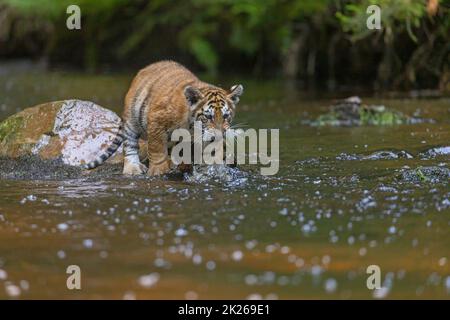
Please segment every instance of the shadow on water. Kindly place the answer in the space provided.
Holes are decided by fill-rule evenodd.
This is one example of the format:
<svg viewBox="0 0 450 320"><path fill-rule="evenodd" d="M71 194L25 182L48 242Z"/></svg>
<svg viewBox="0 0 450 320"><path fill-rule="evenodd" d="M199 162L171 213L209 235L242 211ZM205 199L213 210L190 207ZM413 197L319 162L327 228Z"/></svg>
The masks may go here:
<svg viewBox="0 0 450 320"><path fill-rule="evenodd" d="M252 298L448 298L450 291L450 214L449 163L450 113L448 100L375 100L408 114L420 113L421 117L436 119L436 123L425 123L384 127L360 127L348 128L314 127L302 124L302 120L313 119L328 108L329 100L285 99L276 84L252 82L247 88L235 122L246 122L250 128L280 128L280 170L276 176L263 177L255 166L198 172L194 175L176 175L163 178L125 178L120 173L120 166L106 166L88 175L76 169L47 167L24 158L14 163L0 161L0 298L6 298ZM68 98L88 99L118 111L130 77L112 76L86 77L75 75L44 74L12 77L0 82L0 118L40 102ZM366 288L366 268L373 263L381 267L383 290L373 291ZM68 290L66 268L74 263L82 269L82 290ZM435 171L439 173L439 180L428 179Z"/></svg>

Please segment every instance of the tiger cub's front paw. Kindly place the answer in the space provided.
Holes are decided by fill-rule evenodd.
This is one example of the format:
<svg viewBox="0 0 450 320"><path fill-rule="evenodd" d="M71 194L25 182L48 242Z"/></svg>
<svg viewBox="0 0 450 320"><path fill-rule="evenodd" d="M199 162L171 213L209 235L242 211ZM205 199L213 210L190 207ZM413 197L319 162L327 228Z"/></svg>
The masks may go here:
<svg viewBox="0 0 450 320"><path fill-rule="evenodd" d="M154 176L161 175L168 173L170 171L172 164L170 160L166 160L160 164L154 165L156 164L150 164L147 174L150 176Z"/></svg>
<svg viewBox="0 0 450 320"><path fill-rule="evenodd" d="M144 164L140 163L129 162L125 161L123 172L123 174L128 175L139 175L144 173L147 172L147 168Z"/></svg>

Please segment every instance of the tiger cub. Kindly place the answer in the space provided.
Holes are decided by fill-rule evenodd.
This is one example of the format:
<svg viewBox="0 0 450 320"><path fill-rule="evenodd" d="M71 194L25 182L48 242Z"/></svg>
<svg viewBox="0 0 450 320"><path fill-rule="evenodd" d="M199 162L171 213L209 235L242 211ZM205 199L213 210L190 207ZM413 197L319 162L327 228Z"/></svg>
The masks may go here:
<svg viewBox="0 0 450 320"><path fill-rule="evenodd" d="M123 174L134 175L146 173L151 176L165 174L171 169L172 165L168 151L168 144L172 131L179 128L191 129L195 121L201 121L203 136L214 137L213 130L224 132L229 129L234 115L236 106L243 91L243 85L233 85L229 91L201 81L196 76L183 66L173 61L161 61L150 65L140 71L133 80L125 99L125 106L122 126L114 140L107 150L95 160L85 165L85 168L92 169L103 163L124 143L124 163ZM148 150L149 168L140 162L138 154L139 149L138 138L146 139L148 144Z"/></svg>

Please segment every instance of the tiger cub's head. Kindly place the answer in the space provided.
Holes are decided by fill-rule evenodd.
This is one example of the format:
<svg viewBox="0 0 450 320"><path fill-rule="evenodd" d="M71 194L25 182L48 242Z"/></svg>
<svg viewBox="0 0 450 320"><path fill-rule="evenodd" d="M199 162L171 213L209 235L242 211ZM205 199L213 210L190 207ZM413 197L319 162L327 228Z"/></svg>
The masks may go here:
<svg viewBox="0 0 450 320"><path fill-rule="evenodd" d="M202 124L203 141L212 142L215 137L215 130L219 130L222 134L229 129L235 113L236 106L243 91L243 85L233 85L229 91L216 87L210 87L199 89L189 86L185 87L184 94L191 112L191 124L199 120Z"/></svg>

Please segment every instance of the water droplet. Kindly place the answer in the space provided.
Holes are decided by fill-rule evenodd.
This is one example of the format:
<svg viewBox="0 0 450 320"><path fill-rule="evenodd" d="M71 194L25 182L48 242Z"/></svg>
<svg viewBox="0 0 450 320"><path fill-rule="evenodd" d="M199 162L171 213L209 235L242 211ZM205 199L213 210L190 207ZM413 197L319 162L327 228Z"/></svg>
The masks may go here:
<svg viewBox="0 0 450 320"><path fill-rule="evenodd" d="M202 260L202 256L198 254L195 254L192 258L193 263L197 265L201 264Z"/></svg>
<svg viewBox="0 0 450 320"><path fill-rule="evenodd" d="M197 300L198 298L198 294L194 291L189 291L185 293L185 299L188 300Z"/></svg>
<svg viewBox="0 0 450 320"><path fill-rule="evenodd" d="M238 261L242 260L243 256L243 255L242 251L236 250L238 251L234 251L232 254L232 256L231 256L234 261Z"/></svg>
<svg viewBox="0 0 450 320"><path fill-rule="evenodd" d="M83 240L83 245L84 247L89 249L93 247L93 240L91 239L87 239Z"/></svg>
<svg viewBox="0 0 450 320"><path fill-rule="evenodd" d="M208 261L206 264L206 268L210 271L214 270L216 266L216 263L213 261Z"/></svg>
<svg viewBox="0 0 450 320"><path fill-rule="evenodd" d="M322 272L322 267L318 265L314 265L311 269L311 272L312 276L317 277L318 275L319 277Z"/></svg>
<svg viewBox="0 0 450 320"><path fill-rule="evenodd" d="M335 279L331 278L330 278L325 281L325 285L324 286L327 293L332 293L336 291L337 287L337 281Z"/></svg>
<svg viewBox="0 0 450 320"><path fill-rule="evenodd" d="M258 280L257 276L252 274L250 274L245 277L245 283L248 285L253 285L257 284Z"/></svg>
<svg viewBox="0 0 450 320"><path fill-rule="evenodd" d="M128 291L124 293L123 300L136 300L136 296L134 292L130 291Z"/></svg>
<svg viewBox="0 0 450 320"><path fill-rule="evenodd" d="M143 287L145 288L149 288L153 286L159 281L160 277L161 276L157 273L152 273L150 274L141 276L138 280L139 284Z"/></svg>
<svg viewBox="0 0 450 320"><path fill-rule="evenodd" d="M62 250L60 250L57 252L57 256L61 259L64 259L66 257L66 253Z"/></svg>
<svg viewBox="0 0 450 320"><path fill-rule="evenodd" d="M447 276L445 280L445 286L446 288L448 293L450 294L450 276Z"/></svg>
<svg viewBox="0 0 450 320"><path fill-rule="evenodd" d="M331 243L335 243L339 240L338 236L334 235L332 237L331 235L330 241Z"/></svg>
<svg viewBox="0 0 450 320"><path fill-rule="evenodd" d="M278 295L277 295L274 293L270 293L266 295L266 300L278 300Z"/></svg>
<svg viewBox="0 0 450 320"><path fill-rule="evenodd" d="M353 245L355 241L355 237L354 236L350 236L347 240L347 241L349 245Z"/></svg>
<svg viewBox="0 0 450 320"><path fill-rule="evenodd" d="M298 258L295 263L296 267L300 268L304 266L304 264L305 264L303 259L302 258Z"/></svg>
<svg viewBox="0 0 450 320"><path fill-rule="evenodd" d="M25 198L29 201L36 201L37 199L38 198L34 195L29 195Z"/></svg>
<svg viewBox="0 0 450 320"><path fill-rule="evenodd" d="M162 258L156 258L154 261L154 263L155 267L162 268L169 265L169 263L165 260Z"/></svg>
<svg viewBox="0 0 450 320"><path fill-rule="evenodd" d="M390 288L386 287L382 287L379 289L375 289L373 292L373 297L378 299L382 299L386 297L387 297L388 293L389 295Z"/></svg>
<svg viewBox="0 0 450 320"><path fill-rule="evenodd" d="M283 246L282 248L281 246L280 252L283 254L288 254L290 252L290 248L287 246Z"/></svg>
<svg viewBox="0 0 450 320"><path fill-rule="evenodd" d="M367 249L363 247L359 249L359 255L361 256L365 256L367 253Z"/></svg>
<svg viewBox="0 0 450 320"><path fill-rule="evenodd" d="M251 241L247 241L245 245L248 250L251 250L255 248L257 244L257 240L249 240Z"/></svg>
<svg viewBox="0 0 450 320"><path fill-rule="evenodd" d="M186 236L188 233L188 231L187 230L183 228L180 228L175 231L175 236L180 237Z"/></svg>
<svg viewBox="0 0 450 320"><path fill-rule="evenodd" d="M304 224L302 227L302 231L305 233L309 233L311 230L311 226L308 224Z"/></svg>
<svg viewBox="0 0 450 320"><path fill-rule="evenodd" d="M69 227L68 224L64 223L61 223L57 225L58 230L62 231L66 231Z"/></svg>
<svg viewBox="0 0 450 320"><path fill-rule="evenodd" d="M5 287L7 295L11 297L16 297L20 296L21 292L20 288L18 286L11 284L9 284Z"/></svg>
<svg viewBox="0 0 450 320"><path fill-rule="evenodd" d="M29 285L28 281L24 280L21 280L20 283L20 288L21 286L22 290L27 291L29 290Z"/></svg>
<svg viewBox="0 0 450 320"><path fill-rule="evenodd" d="M263 298L260 294L254 293L252 294L251 294L245 299L250 300L262 300Z"/></svg>

